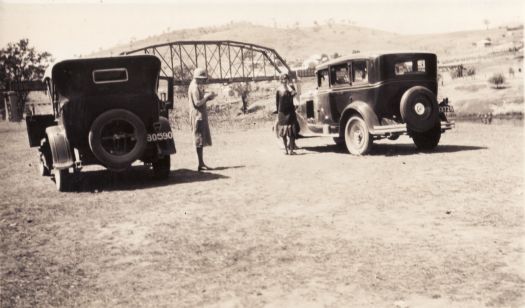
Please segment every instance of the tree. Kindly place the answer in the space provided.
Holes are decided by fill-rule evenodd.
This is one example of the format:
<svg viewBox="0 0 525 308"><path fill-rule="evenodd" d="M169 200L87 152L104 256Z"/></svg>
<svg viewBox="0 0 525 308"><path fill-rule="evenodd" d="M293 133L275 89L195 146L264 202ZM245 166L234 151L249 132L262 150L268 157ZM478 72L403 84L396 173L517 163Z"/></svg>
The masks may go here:
<svg viewBox="0 0 525 308"><path fill-rule="evenodd" d="M247 82L245 83L234 83L231 87L232 90L238 94L241 98L242 104L241 111L245 114L247 113L248 109L248 97L252 89L251 85Z"/></svg>
<svg viewBox="0 0 525 308"><path fill-rule="evenodd" d="M483 22L485 24L487 31L490 24L490 21L488 19L484 19Z"/></svg>
<svg viewBox="0 0 525 308"><path fill-rule="evenodd" d="M186 67L182 68L178 66L174 67L173 76L174 74L175 79L182 80L190 81L191 80L193 75L193 70L196 68L192 65L187 66L189 67L184 66Z"/></svg>
<svg viewBox="0 0 525 308"><path fill-rule="evenodd" d="M491 78L490 76L489 82L495 85L498 90L499 88L499 86L505 82L505 76L504 78L503 74L494 74Z"/></svg>
<svg viewBox="0 0 525 308"><path fill-rule="evenodd" d="M6 48L0 49L0 81L5 89L10 89L18 92L19 101L19 105L22 111L23 110L29 91L25 90L18 90L14 85L16 83L20 83L24 81L30 81L41 80L48 65L53 60L51 54L47 52L37 52L34 47L30 47L28 39L22 39L15 43L9 43Z"/></svg>
<svg viewBox="0 0 525 308"><path fill-rule="evenodd" d="M314 25L313 30L314 32L318 32L321 28L319 22L318 24L317 20L314 20L313 23Z"/></svg>
<svg viewBox="0 0 525 308"><path fill-rule="evenodd" d="M515 72L513 68L511 67L509 67L509 72L508 70L509 74L509 77L514 77Z"/></svg>

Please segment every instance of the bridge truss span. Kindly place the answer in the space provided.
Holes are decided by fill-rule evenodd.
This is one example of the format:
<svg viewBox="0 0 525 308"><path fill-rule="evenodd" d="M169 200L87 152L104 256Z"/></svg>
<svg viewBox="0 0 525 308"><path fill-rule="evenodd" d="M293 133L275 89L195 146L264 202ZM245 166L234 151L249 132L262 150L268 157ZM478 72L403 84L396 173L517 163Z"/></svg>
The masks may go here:
<svg viewBox="0 0 525 308"><path fill-rule="evenodd" d="M282 72L293 73L284 60L274 49L254 44L227 40L217 41L178 41L145 47L121 53L126 55L139 54L149 54L157 56L161 61L161 79L171 79L174 85L186 85L190 83L193 71L197 66L206 69L208 73L208 83L223 83L276 80Z"/></svg>

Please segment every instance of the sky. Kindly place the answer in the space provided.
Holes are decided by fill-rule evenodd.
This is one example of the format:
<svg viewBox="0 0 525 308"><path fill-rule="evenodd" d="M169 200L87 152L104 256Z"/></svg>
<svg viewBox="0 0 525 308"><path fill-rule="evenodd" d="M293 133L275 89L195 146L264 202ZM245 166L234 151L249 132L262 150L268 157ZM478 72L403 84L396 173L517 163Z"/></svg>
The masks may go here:
<svg viewBox="0 0 525 308"><path fill-rule="evenodd" d="M27 37L31 44L41 51L45 50L50 52L57 58L67 58L86 54L127 42L131 39L140 39L152 35L160 34L164 31L226 24L231 21L245 21L263 25L283 27L299 22L301 26L312 26L314 21L322 22L332 19L337 22L350 20L358 26L374 28L404 34L437 33L481 29L485 28L484 20L488 20L490 27L513 23L524 23L525 1L521 0L331 0L324 1L316 0L301 1L297 0L255 0L251 1L229 0L215 0L131 1L111 0L85 1L54 1L50 0L30 1L20 1L0 0L0 48L4 48L8 43Z"/></svg>

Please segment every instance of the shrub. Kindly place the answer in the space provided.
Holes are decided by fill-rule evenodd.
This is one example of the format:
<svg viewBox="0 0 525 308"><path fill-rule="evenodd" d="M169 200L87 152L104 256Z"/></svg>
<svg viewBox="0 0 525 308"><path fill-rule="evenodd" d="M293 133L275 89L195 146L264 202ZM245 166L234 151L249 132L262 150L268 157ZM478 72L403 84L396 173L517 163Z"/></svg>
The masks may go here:
<svg viewBox="0 0 525 308"><path fill-rule="evenodd" d="M455 70L451 70L450 72L450 76L453 80L454 79L458 78L458 70L454 69Z"/></svg>
<svg viewBox="0 0 525 308"><path fill-rule="evenodd" d="M505 82L505 78L502 73L497 73L490 77L488 81L492 84L496 86L496 88L500 88L498 87Z"/></svg>
<svg viewBox="0 0 525 308"><path fill-rule="evenodd" d="M473 76L476 74L476 70L475 67L465 67L462 65L460 65L460 66L451 70L450 73L451 78L455 79L456 78L461 78L465 76Z"/></svg>

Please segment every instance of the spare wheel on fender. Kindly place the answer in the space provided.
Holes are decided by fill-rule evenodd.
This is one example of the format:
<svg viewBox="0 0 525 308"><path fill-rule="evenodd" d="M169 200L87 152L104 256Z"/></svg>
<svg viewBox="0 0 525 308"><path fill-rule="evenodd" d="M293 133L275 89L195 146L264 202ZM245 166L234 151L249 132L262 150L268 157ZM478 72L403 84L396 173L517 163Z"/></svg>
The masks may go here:
<svg viewBox="0 0 525 308"><path fill-rule="evenodd" d="M424 132L433 128L438 120L439 113L437 100L435 94L427 88L422 86L414 86L407 90L402 96L400 104L400 112L403 119L409 129L418 132Z"/></svg>
<svg viewBox="0 0 525 308"><path fill-rule="evenodd" d="M105 166L110 169L117 170L121 170L130 166L132 162L141 157L146 147L146 130L144 124L140 118L130 111L122 109L112 109L101 114L95 119L91 125L89 135L89 145L95 157Z"/></svg>

